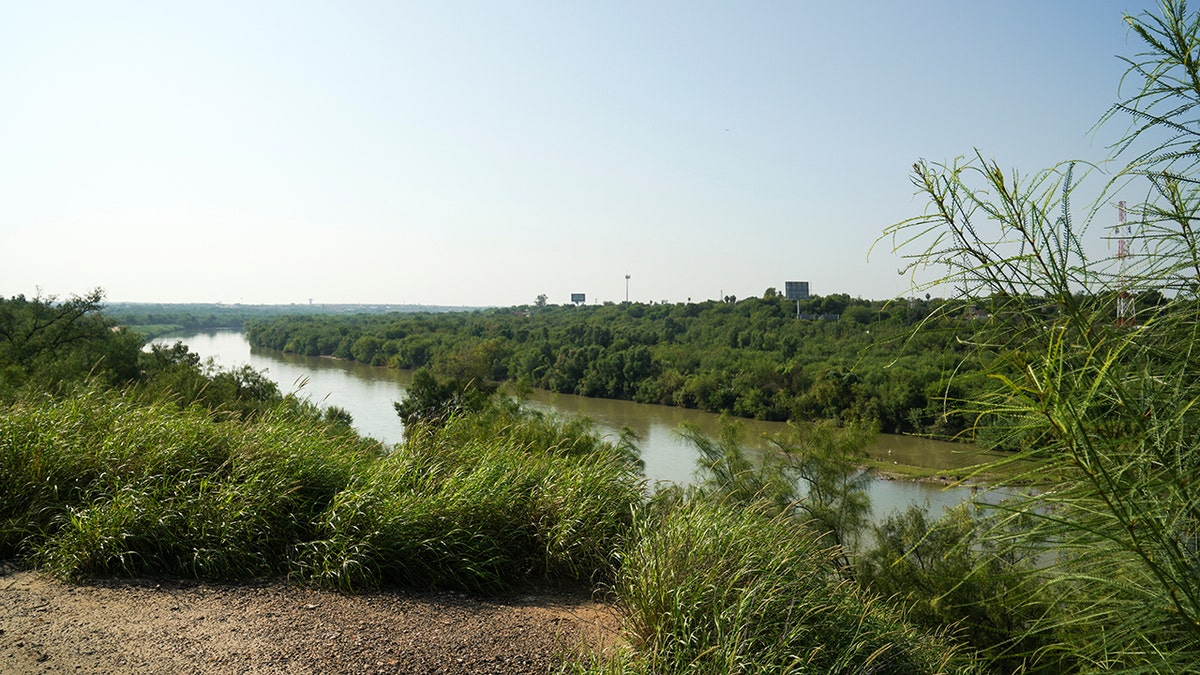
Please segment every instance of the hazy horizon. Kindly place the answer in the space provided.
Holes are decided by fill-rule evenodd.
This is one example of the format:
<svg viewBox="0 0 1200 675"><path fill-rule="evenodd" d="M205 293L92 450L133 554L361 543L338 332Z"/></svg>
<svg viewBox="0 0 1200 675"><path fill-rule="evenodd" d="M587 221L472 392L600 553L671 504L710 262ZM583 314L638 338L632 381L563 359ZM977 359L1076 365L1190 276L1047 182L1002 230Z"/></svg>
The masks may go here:
<svg viewBox="0 0 1200 675"><path fill-rule="evenodd" d="M756 296L789 280L807 280L815 293L882 299L906 295L909 284L888 241L867 254L885 226L921 212L908 176L916 160L946 161L975 151L1028 174L1068 159L1100 163L1123 126L1088 131L1116 99L1125 57L1139 50L1121 18L1156 8L1156 2L1092 1L977 3L937 0L896 3L877 0L849 8L833 3L489 3L483 2L9 3L0 22L0 85L11 94L0 114L0 240L5 243L0 295L73 295L102 287L109 302L286 304L414 304L433 306L507 306L533 303L539 293L556 305L585 292L589 302L680 301ZM1102 234L1088 240L1103 254Z"/></svg>

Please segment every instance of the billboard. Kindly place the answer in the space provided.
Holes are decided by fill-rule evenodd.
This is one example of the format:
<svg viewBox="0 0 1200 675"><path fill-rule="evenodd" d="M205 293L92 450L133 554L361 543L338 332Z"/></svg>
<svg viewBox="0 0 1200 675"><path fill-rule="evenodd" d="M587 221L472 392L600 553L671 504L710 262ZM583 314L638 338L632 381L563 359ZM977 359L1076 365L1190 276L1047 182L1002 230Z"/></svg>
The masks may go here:
<svg viewBox="0 0 1200 675"><path fill-rule="evenodd" d="M581 304L586 302L585 293L571 293L571 302L577 304Z"/></svg>
<svg viewBox="0 0 1200 675"><path fill-rule="evenodd" d="M789 300L805 300L809 298L809 282L805 281L785 281L785 298Z"/></svg>

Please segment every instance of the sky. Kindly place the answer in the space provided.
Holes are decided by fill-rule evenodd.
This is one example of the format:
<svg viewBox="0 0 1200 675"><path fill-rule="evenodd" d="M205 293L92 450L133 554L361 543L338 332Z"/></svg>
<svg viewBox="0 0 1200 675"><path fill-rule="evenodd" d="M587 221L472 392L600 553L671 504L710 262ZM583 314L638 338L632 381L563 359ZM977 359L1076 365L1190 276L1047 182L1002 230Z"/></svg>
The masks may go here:
<svg viewBox="0 0 1200 675"><path fill-rule="evenodd" d="M99 286L112 302L361 303L492 306L569 302L571 293L585 293L588 301L679 301L756 296L789 280L809 281L813 293L884 299L907 295L911 283L889 241L876 242L886 227L925 210L910 181L911 164L922 158L937 162L975 153L1028 173L1071 159L1100 162L1123 127L1092 127L1117 98L1125 57L1141 50L1121 17L1156 9L1151 0L865 0L858 2L560 1L94 2L0 0L0 297L83 294Z"/></svg>

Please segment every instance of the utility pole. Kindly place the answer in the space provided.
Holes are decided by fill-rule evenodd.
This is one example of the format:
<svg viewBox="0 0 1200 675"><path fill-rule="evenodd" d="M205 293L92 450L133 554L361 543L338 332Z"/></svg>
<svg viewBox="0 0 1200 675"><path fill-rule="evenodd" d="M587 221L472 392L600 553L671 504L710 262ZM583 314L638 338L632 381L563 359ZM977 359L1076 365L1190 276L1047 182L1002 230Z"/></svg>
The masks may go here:
<svg viewBox="0 0 1200 675"><path fill-rule="evenodd" d="M1130 326L1136 324L1134 300L1127 287L1126 270L1127 260L1130 255L1130 229L1126 222L1126 204L1123 200L1118 202L1118 223L1116 228L1118 239L1117 243L1118 277L1117 311L1116 326Z"/></svg>

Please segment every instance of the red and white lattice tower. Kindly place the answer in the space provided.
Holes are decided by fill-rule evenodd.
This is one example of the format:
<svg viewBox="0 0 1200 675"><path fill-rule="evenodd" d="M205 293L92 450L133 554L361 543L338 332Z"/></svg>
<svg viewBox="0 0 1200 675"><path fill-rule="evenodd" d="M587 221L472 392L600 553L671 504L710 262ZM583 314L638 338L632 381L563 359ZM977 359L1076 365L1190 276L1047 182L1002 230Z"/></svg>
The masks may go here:
<svg viewBox="0 0 1200 675"><path fill-rule="evenodd" d="M1132 294L1127 290L1126 268L1128 259L1130 255L1130 229L1126 222L1126 201L1118 201L1117 248L1118 276L1117 315L1116 319L1117 325L1132 325L1135 321L1135 308Z"/></svg>

